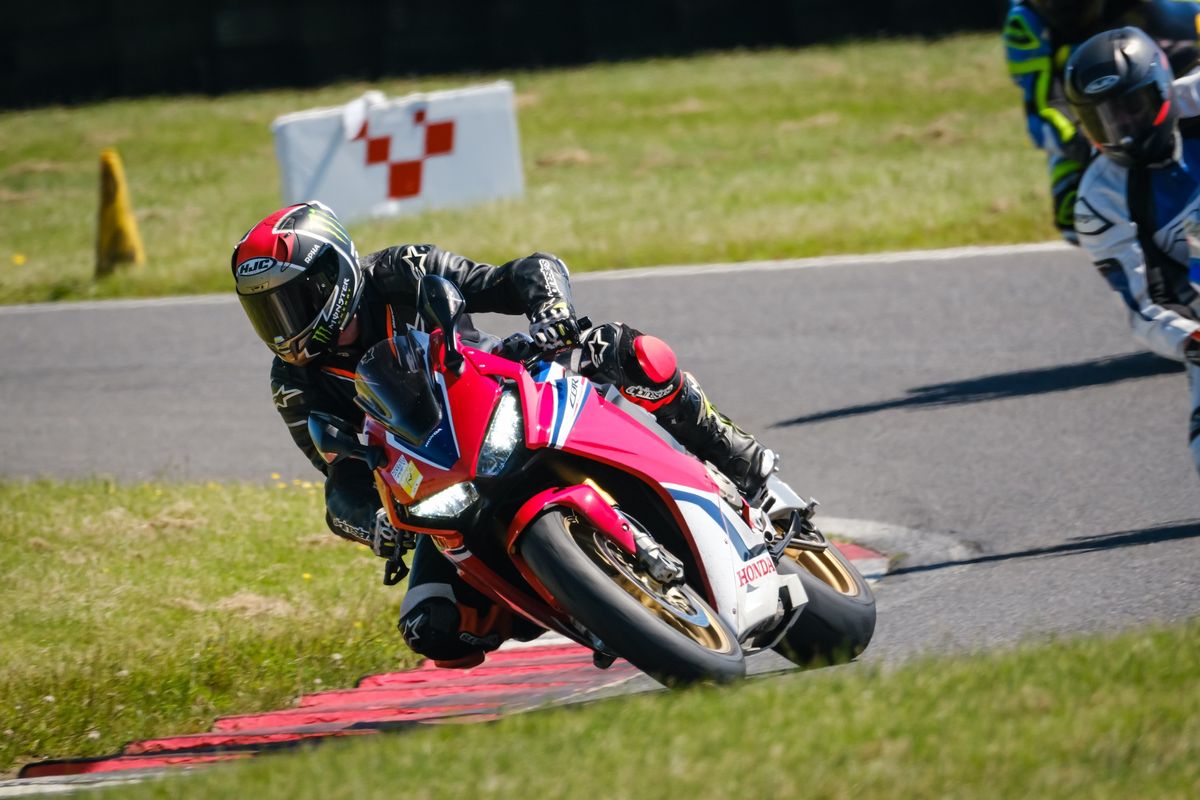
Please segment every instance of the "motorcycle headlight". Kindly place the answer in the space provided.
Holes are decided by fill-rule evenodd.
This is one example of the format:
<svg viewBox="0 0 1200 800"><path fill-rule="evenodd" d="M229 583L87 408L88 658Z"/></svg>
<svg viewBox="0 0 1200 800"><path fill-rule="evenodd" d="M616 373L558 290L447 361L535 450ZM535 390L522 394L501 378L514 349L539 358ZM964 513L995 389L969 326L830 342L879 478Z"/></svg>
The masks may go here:
<svg viewBox="0 0 1200 800"><path fill-rule="evenodd" d="M408 507L408 512L412 515L434 519L453 519L459 516L477 500L479 496L474 484L468 481L451 486L420 502Z"/></svg>
<svg viewBox="0 0 1200 800"><path fill-rule="evenodd" d="M487 477L494 477L503 470L514 450L524 440L524 428L521 414L519 392L514 388L509 388L503 392L493 414L477 463L477 474Z"/></svg>

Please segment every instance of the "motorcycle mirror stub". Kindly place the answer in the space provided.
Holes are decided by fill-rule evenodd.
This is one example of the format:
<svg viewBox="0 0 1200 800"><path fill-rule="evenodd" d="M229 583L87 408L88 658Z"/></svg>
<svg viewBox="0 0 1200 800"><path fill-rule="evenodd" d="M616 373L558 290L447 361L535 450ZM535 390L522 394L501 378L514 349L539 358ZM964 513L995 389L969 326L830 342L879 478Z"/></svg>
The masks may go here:
<svg viewBox="0 0 1200 800"><path fill-rule="evenodd" d="M325 461L331 465L339 463L349 458L363 461L373 470L385 462L386 456L381 448L362 444L351 431L352 427L342 419L323 412L311 412L308 421L308 429L310 437Z"/></svg>
<svg viewBox="0 0 1200 800"><path fill-rule="evenodd" d="M457 287L451 282L439 276L426 275L421 278L419 289L418 301L421 317L429 328L439 328L444 332L445 354L444 361L448 367L457 370L461 366L463 358L458 349L455 333L457 324L465 313L465 300Z"/></svg>

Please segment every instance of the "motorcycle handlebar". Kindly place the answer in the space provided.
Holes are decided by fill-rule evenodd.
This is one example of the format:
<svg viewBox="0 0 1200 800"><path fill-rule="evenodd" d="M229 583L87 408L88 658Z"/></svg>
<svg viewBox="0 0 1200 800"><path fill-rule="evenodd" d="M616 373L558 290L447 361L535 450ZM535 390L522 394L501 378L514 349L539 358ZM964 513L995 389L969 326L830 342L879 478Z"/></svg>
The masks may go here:
<svg viewBox="0 0 1200 800"><path fill-rule="evenodd" d="M505 339L497 352L507 358L524 363L528 367L539 360L550 359L557 353L575 346L574 344L557 350L544 350L539 347L525 334L517 333ZM580 330L585 331L593 327L590 317L584 316L577 319Z"/></svg>

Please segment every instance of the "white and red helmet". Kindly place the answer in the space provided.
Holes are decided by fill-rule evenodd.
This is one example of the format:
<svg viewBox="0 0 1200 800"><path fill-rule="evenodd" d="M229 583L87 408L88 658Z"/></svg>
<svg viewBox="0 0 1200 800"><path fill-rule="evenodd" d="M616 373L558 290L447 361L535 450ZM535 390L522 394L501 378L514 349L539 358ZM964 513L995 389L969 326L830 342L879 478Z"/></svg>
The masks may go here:
<svg viewBox="0 0 1200 800"><path fill-rule="evenodd" d="M364 283L364 274L351 238L332 210L319 202L311 201L277 210L250 229L234 249L231 264L239 300L258 336L283 360L292 364L304 364L334 344L357 310Z"/></svg>

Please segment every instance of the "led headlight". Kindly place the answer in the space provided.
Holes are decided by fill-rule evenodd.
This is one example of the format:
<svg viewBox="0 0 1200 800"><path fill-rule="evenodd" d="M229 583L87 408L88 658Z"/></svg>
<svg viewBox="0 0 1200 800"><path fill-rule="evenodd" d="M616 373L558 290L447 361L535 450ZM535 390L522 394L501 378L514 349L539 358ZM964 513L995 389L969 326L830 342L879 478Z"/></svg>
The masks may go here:
<svg viewBox="0 0 1200 800"><path fill-rule="evenodd" d="M477 462L477 474L487 477L496 476L502 471L512 453L524 439L524 428L521 415L519 394L515 388L509 388L504 391L496 407Z"/></svg>
<svg viewBox="0 0 1200 800"><path fill-rule="evenodd" d="M416 516L437 519L452 519L457 517L477 500L479 496L474 484L468 481L451 486L424 500L408 508L409 513Z"/></svg>

